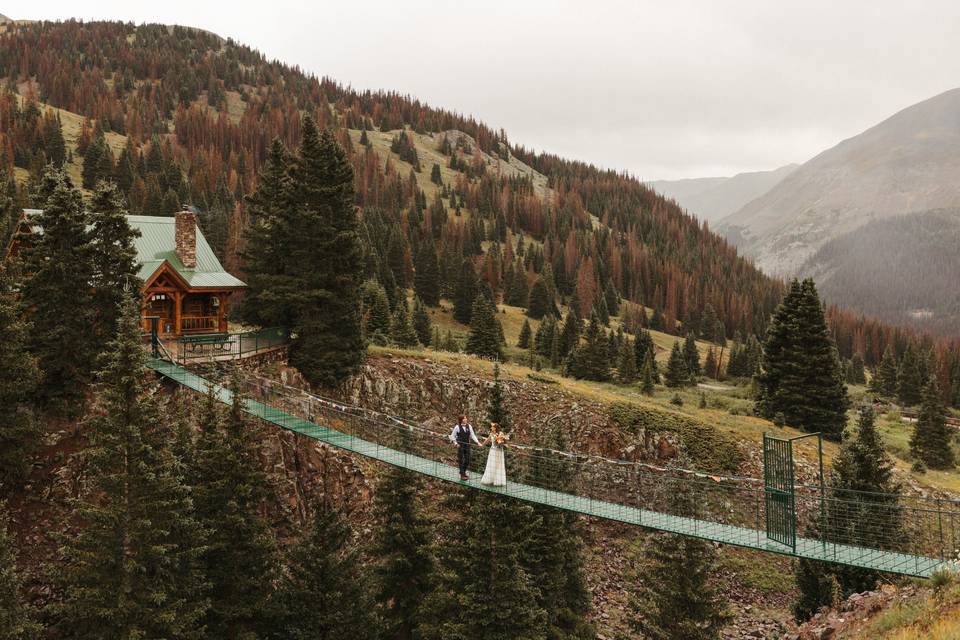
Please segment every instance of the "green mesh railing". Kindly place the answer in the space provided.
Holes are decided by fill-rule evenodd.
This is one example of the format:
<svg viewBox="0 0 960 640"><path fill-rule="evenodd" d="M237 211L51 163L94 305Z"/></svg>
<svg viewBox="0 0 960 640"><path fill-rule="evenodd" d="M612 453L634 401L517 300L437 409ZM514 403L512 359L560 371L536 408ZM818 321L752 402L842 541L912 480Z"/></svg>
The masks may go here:
<svg viewBox="0 0 960 640"><path fill-rule="evenodd" d="M471 480L460 482L455 450L446 433L434 431L400 417L346 405L262 378L244 377L245 409L252 416L339 448L436 478L526 501L629 524L769 552L925 578L955 557L960 506L956 501L914 496L894 496L850 491L821 493L819 487L795 487L795 529L798 533L792 546L767 538L764 482L758 479L718 475L513 444L506 447L508 486L492 487L478 483L486 451L475 451ZM233 396L227 389L168 361L152 360L150 366L161 374L197 392L213 391L221 402L230 403ZM678 505L675 496L682 492L693 497L694 507Z"/></svg>

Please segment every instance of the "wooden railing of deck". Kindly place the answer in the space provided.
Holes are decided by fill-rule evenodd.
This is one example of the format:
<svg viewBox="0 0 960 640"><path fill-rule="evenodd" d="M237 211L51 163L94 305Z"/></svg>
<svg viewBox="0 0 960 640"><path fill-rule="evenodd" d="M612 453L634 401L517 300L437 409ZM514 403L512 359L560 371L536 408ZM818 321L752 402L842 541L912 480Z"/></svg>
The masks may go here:
<svg viewBox="0 0 960 640"><path fill-rule="evenodd" d="M219 327L219 320L217 316L181 316L181 331L204 331L217 330Z"/></svg>

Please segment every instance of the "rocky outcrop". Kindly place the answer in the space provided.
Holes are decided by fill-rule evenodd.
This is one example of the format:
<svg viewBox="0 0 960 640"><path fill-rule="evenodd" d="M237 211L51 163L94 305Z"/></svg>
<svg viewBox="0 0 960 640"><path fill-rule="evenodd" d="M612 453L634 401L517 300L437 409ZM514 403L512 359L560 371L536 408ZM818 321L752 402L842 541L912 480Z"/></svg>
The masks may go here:
<svg viewBox="0 0 960 640"><path fill-rule="evenodd" d="M876 591L853 594L836 608L823 609L794 631L785 636L785 640L827 640L840 637L846 632L862 627L872 617L887 608L905 604L927 590L914 586L898 587L888 583Z"/></svg>

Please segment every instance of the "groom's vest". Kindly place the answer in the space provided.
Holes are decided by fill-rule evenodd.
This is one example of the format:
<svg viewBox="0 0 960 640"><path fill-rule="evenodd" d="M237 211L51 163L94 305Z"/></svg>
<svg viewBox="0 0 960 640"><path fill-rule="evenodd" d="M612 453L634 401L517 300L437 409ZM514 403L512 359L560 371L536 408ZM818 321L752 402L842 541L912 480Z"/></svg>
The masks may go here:
<svg viewBox="0 0 960 640"><path fill-rule="evenodd" d="M471 438L470 437L471 432L471 428L469 424L465 427L462 425L458 425L456 435L456 439L458 444L463 445L470 445Z"/></svg>

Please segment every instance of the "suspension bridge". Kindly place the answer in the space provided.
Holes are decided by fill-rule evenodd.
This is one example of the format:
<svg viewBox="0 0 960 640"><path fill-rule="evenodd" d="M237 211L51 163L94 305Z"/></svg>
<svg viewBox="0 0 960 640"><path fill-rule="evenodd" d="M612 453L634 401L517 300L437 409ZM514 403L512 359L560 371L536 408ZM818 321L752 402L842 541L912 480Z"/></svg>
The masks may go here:
<svg viewBox="0 0 960 640"><path fill-rule="evenodd" d="M795 485L791 440L764 437L764 479L718 475L513 444L507 447L508 483L503 488L480 485L476 471L469 481L461 481L447 433L436 432L402 418L336 402L260 377L242 377L243 409L251 416L334 447L436 479L537 504L645 528L773 553L916 577L928 577L941 567L952 567L957 554L960 502L937 498L831 490L818 486ZM214 394L222 403L233 403L233 394L227 387L162 358L153 357L148 366L161 375L195 392ZM678 494L689 498L678 502Z"/></svg>

